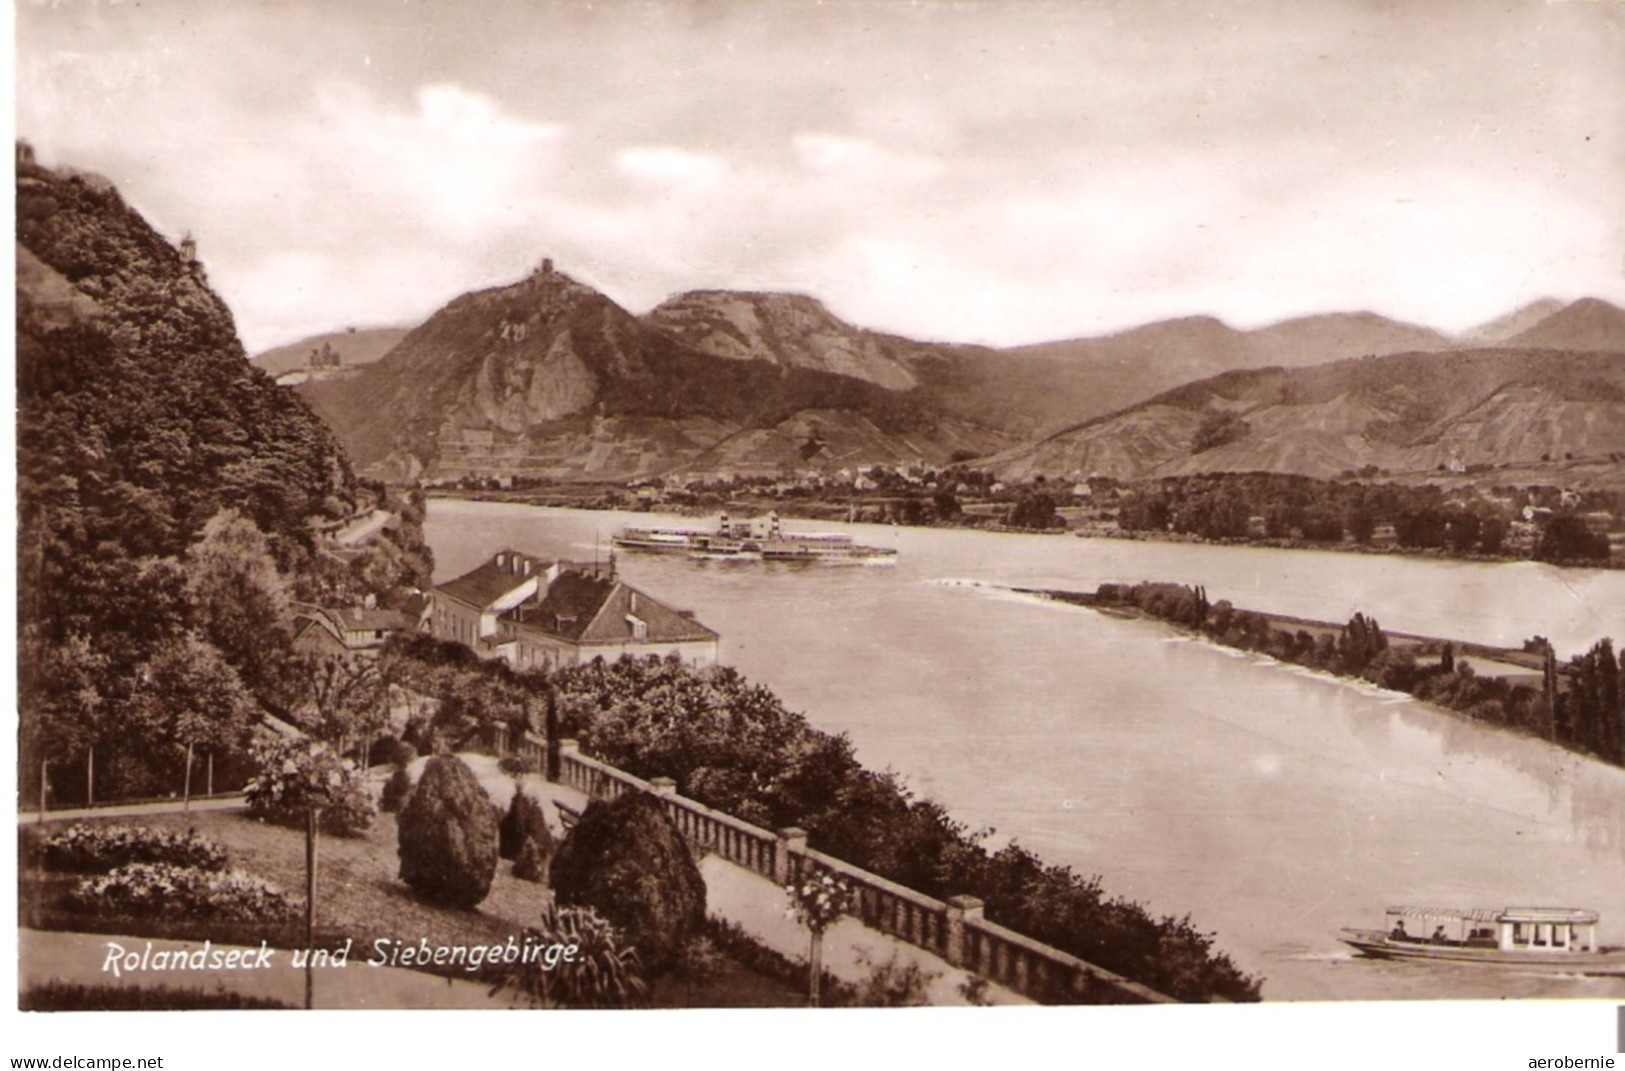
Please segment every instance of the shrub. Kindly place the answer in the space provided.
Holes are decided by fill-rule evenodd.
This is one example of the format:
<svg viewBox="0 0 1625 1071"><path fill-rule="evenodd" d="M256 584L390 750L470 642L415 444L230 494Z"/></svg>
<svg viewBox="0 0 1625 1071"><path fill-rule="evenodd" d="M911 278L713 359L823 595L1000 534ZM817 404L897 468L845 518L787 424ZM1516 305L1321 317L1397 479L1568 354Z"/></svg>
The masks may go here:
<svg viewBox="0 0 1625 1071"><path fill-rule="evenodd" d="M526 929L522 946L557 945L575 949L571 961L550 967L540 958L510 967L492 993L506 986L520 991L535 1007L626 1008L646 1005L649 990L640 956L610 922L588 907L554 907L545 915L539 927Z"/></svg>
<svg viewBox="0 0 1625 1071"><path fill-rule="evenodd" d="M979 975L970 974L962 981L956 989L967 1005L975 1007L989 1006L992 1002L989 996L990 983L987 979Z"/></svg>
<svg viewBox="0 0 1625 1071"><path fill-rule="evenodd" d="M678 831L653 797L643 793L630 793L610 802L596 801L589 805L554 859L549 877L560 902L594 907L627 936L652 974L665 970L680 949L700 931L705 919L705 883Z"/></svg>
<svg viewBox="0 0 1625 1071"><path fill-rule="evenodd" d="M228 861L225 848L190 829L183 832L117 825L103 826L76 823L43 839L39 847L41 860L46 869L75 873L100 873L131 863L164 863L210 871L223 869Z"/></svg>
<svg viewBox="0 0 1625 1071"><path fill-rule="evenodd" d="M107 874L82 880L68 898L73 906L103 916L113 915L140 918L178 915L194 919L257 921L289 919L297 915L297 905L279 887L241 871L210 871L167 864L130 863Z"/></svg>
<svg viewBox="0 0 1625 1071"><path fill-rule="evenodd" d="M380 793L379 809L387 813L396 813L400 811L412 789L413 783L410 774L405 766L397 766L386 781Z"/></svg>
<svg viewBox="0 0 1625 1071"><path fill-rule="evenodd" d="M544 857L551 856L554 849L554 841L547 823L544 809L540 801L524 792L522 786L517 785L507 811L499 822L499 853L502 858L515 859L526 839L534 840L538 849L544 853Z"/></svg>
<svg viewBox="0 0 1625 1071"><path fill-rule="evenodd" d="M319 825L322 832L342 837L359 837L369 833L377 813L377 806L358 778L346 783L332 802L320 812Z"/></svg>
<svg viewBox="0 0 1625 1071"><path fill-rule="evenodd" d="M721 954L752 971L775 979L803 992L808 991L810 964L804 959L794 959L768 947L736 924L715 918L708 918L705 925L705 937ZM825 1006L852 1006L855 998L855 988L823 970L820 981L821 1003ZM684 969L680 959L678 970Z"/></svg>
<svg viewBox="0 0 1625 1071"><path fill-rule="evenodd" d="M707 983L721 976L727 968L728 958L715 942L703 932L684 945L674 962L673 973L688 982L699 984Z"/></svg>
<svg viewBox="0 0 1625 1071"><path fill-rule="evenodd" d="M418 756L418 751L412 744L392 735L386 735L379 740L373 749L374 758L380 763L402 768L410 765Z"/></svg>
<svg viewBox="0 0 1625 1071"><path fill-rule="evenodd" d="M522 880L540 883L545 878L547 857L538 845L535 839L527 836L517 854L512 870L514 876Z"/></svg>
<svg viewBox="0 0 1625 1071"><path fill-rule="evenodd" d="M900 964L895 952L885 964L876 965L864 954L860 953L860 964L871 967L868 976L857 985L851 1003L861 1007L889 1007L920 1006L928 1003L928 985L939 975L925 972L917 963Z"/></svg>
<svg viewBox="0 0 1625 1071"><path fill-rule="evenodd" d="M472 908L488 896L498 861L497 824L489 798L467 765L454 756L444 755L430 759L399 817L400 878L427 899L456 906Z"/></svg>
<svg viewBox="0 0 1625 1071"><path fill-rule="evenodd" d="M533 753L506 755L500 759L498 765L501 772L514 777L541 772L539 758Z"/></svg>

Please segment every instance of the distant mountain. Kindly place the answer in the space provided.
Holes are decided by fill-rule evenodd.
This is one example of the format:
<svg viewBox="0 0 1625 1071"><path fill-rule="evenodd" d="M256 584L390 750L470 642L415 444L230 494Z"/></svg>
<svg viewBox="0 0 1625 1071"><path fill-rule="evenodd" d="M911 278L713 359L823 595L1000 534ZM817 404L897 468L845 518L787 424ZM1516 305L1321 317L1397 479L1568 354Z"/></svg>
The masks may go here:
<svg viewBox="0 0 1625 1071"><path fill-rule="evenodd" d="M1625 361L1614 355L1538 350L1495 349L1349 359L1305 369L1268 368L1227 373L1177 388L1114 414L1084 422L992 458L986 464L1002 476L1024 478L1036 474L1098 474L1138 478L1220 471L1272 471L1327 477L1368 464L1395 471L1430 471L1439 467L1606 455L1625 450Z"/></svg>
<svg viewBox="0 0 1625 1071"><path fill-rule="evenodd" d="M1109 335L1006 349L917 341L857 328L839 319L815 299L801 295L712 290L679 294L648 313L643 321L701 351L731 359L768 361L782 366L812 368L860 378L894 390L915 390L934 407L1025 434L1101 415L1180 384L1233 369L1274 365L1299 367L1347 357L1449 348L1451 342L1439 332L1366 313L1331 314L1299 318L1251 331L1239 331L1212 317L1192 317L1149 324Z"/></svg>
<svg viewBox="0 0 1625 1071"><path fill-rule="evenodd" d="M250 362L274 376L308 367L313 353L319 353L326 347L330 348L342 369L369 364L381 358L410 332L411 327L384 327L380 328L353 328L312 336L290 344L269 349L253 356Z"/></svg>
<svg viewBox="0 0 1625 1071"><path fill-rule="evenodd" d="M1458 337L1458 341L1464 344L1476 346L1492 346L1501 344L1564 308L1563 302L1550 298L1544 298L1525 305L1507 314L1464 331Z"/></svg>
<svg viewBox="0 0 1625 1071"><path fill-rule="evenodd" d="M907 390L920 384L909 359L923 347L917 343L856 328L837 318L817 299L797 294L707 290L683 293L668 300L643 316L644 323L675 338L698 352L729 359L766 361L780 366L806 368L860 379L894 390Z"/></svg>
<svg viewBox="0 0 1625 1071"><path fill-rule="evenodd" d="M457 298L374 363L298 389L337 427L357 464L384 477L446 479L471 474L615 479L675 470L742 471L946 460L957 454L990 453L1134 407L1121 423L1091 430L1091 469L1148 472L1170 464L1193 442L1202 414L1148 424L1140 403L1181 386L1244 369L1302 369L1351 358L1454 352L1462 345L1437 331L1363 311L1307 316L1245 331L1209 316L1168 320L1108 335L1007 349L918 341L853 326L807 295L702 289L675 295L640 318L549 266L519 283ZM1612 305L1580 302L1531 326L1553 338L1525 348L1585 349L1610 337ZM1363 450L1325 444L1306 455L1286 446L1257 464L1337 471ZM1483 330L1512 331L1542 311L1533 305ZM1199 464L1227 463L1239 453L1218 451ZM1138 432L1108 443L1107 427Z"/></svg>
<svg viewBox="0 0 1625 1071"><path fill-rule="evenodd" d="M697 299L667 310L663 328L633 316L605 296L546 265L521 282L461 296L445 306L383 357L348 379L306 383L298 388L338 430L360 468L388 479L450 479L465 475L619 479L696 466L774 471L780 465L942 462L957 451L982 454L1015 441L989 424L944 413L915 392L901 392L821 366L841 363L833 354L863 350L838 344L844 327L815 304L763 300L739 315L758 338L800 339L775 351L780 360L719 356L715 317L732 313L731 303ZM832 355L826 363L801 358L809 349ZM708 346L703 352L684 341L685 333Z"/></svg>
<svg viewBox="0 0 1625 1071"><path fill-rule="evenodd" d="M1554 312L1529 328L1508 339L1509 345L1625 354L1625 311L1601 299L1587 298L1575 302Z"/></svg>
<svg viewBox="0 0 1625 1071"><path fill-rule="evenodd" d="M1212 317L1193 317L1159 322L1105 336L1034 345L1005 351L1008 356L1034 362L1037 382L1020 381L1018 388L1023 403L1042 424L1070 423L1111 412L1178 385L1232 370L1269 366L1302 367L1348 357L1447 349L1450 341L1436 331L1362 312L1301 317L1250 331L1237 330Z"/></svg>

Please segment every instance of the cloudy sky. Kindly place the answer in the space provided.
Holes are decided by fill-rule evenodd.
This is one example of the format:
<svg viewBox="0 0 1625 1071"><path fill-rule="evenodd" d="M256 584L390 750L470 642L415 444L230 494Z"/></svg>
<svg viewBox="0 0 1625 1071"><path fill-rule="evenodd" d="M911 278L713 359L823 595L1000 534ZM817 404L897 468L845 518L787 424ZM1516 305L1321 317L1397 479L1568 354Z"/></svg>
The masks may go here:
<svg viewBox="0 0 1625 1071"><path fill-rule="evenodd" d="M1164 317L1210 312L1243 327L1308 312L1360 307L1454 331L1540 297L1625 296L1625 3L1425 0L1410 3L1252 2L670 2L261 2L149 0L139 3L18 2L16 86L17 128L45 161L104 173L168 236L190 230L251 351L346 325L415 323L456 293L520 277L543 256L637 312L691 287L783 289L814 293L851 322L927 338L1011 344L1092 334Z"/></svg>

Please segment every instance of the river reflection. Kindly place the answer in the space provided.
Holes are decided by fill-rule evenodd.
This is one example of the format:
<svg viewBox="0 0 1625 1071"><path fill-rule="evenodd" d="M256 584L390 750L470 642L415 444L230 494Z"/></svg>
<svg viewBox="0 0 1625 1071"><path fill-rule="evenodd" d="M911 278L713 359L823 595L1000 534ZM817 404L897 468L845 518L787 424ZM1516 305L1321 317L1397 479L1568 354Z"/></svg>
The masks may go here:
<svg viewBox="0 0 1625 1071"><path fill-rule="evenodd" d="M1124 621L1011 593L1002 586L1092 587L1104 580L1164 579L1205 583L1213 600L1334 620L1362 608L1391 628L1508 643L1538 631L1567 653L1608 632L1624 640L1625 573L1560 574L1544 566L1460 564L1363 556L823 524L902 550L895 568L784 568L623 554L619 565L628 579L722 632L722 657L827 730L850 733L864 763L895 769L973 828L992 827L995 845L1012 838L1162 913L1191 916L1277 999L1625 995L1625 982L1354 960L1335 939L1338 927L1380 925L1384 905L1407 901L1482 906L1529 903L1591 906L1603 911L1602 940L1625 945L1625 773L1534 740L1480 726L1397 695L1187 639L1156 622ZM501 546L580 558L607 551L610 532L637 516L435 500L426 525L441 580L461 573Z"/></svg>

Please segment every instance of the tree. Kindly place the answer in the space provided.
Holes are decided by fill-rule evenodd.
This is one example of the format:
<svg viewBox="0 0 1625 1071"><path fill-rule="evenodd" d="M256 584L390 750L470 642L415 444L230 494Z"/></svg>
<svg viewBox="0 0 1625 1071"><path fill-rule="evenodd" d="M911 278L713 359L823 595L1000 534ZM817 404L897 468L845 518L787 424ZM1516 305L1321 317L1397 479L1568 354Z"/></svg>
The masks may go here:
<svg viewBox="0 0 1625 1071"><path fill-rule="evenodd" d="M1482 523L1476 514L1469 512L1461 512L1450 514L1446 522L1447 532L1447 539L1452 549L1458 554L1468 553L1479 543L1482 530Z"/></svg>
<svg viewBox="0 0 1625 1071"><path fill-rule="evenodd" d="M152 742L155 747L172 747L184 752L183 795L189 805L194 754L200 748L211 753L234 747L241 741L257 707L236 672L216 647L193 634L163 646L138 673L140 688L132 702L131 720L157 729L163 737Z"/></svg>
<svg viewBox="0 0 1625 1071"><path fill-rule="evenodd" d="M296 721L319 738L334 743L342 753L355 744L363 751L373 735L387 724L388 713L386 703L388 691L378 662L367 657L336 655L308 656L296 661L300 693Z"/></svg>
<svg viewBox="0 0 1625 1071"><path fill-rule="evenodd" d="M1366 668L1387 646L1386 638L1376 621L1357 612L1341 633L1339 648L1344 672L1351 675L1361 675Z"/></svg>
<svg viewBox="0 0 1625 1071"><path fill-rule="evenodd" d="M86 756L86 803L94 803L94 752L101 735L105 703L97 685L106 663L85 635L75 634L62 644L40 644L37 630L29 629L24 638L23 655L20 659L20 741L25 762L38 764L41 820L47 806L49 759Z"/></svg>
<svg viewBox="0 0 1625 1071"><path fill-rule="evenodd" d="M1055 502L1046 492L1037 492L1023 495L1006 514L1006 522L1010 527L1033 529L1048 529L1061 523L1057 517Z"/></svg>
<svg viewBox="0 0 1625 1071"><path fill-rule="evenodd" d="M1363 503L1358 505L1349 512L1347 525L1348 529L1355 541L1361 544L1369 544L1373 537L1376 526L1376 517L1373 511Z"/></svg>
<svg viewBox="0 0 1625 1071"><path fill-rule="evenodd" d="M1605 534L1591 532L1582 518L1573 514L1557 514L1550 519L1540 537L1534 553L1535 560L1559 564L1577 561L1608 561L1610 556L1609 540Z"/></svg>
<svg viewBox="0 0 1625 1071"><path fill-rule="evenodd" d="M1611 761L1625 763L1625 712L1620 707L1621 673L1610 639L1603 639L1575 661L1575 679L1567 698L1573 713L1571 719L1576 743Z"/></svg>
<svg viewBox="0 0 1625 1071"><path fill-rule="evenodd" d="M1344 525L1342 516L1332 510L1317 507L1307 511L1305 515L1302 530L1305 539L1317 542L1340 542L1344 535Z"/></svg>
<svg viewBox="0 0 1625 1071"><path fill-rule="evenodd" d="M820 1003L823 933L850 910L854 892L849 884L824 870L802 883L785 886L792 903L788 914L808 929L810 935L809 958L809 1005L815 1007Z"/></svg>
<svg viewBox="0 0 1625 1071"><path fill-rule="evenodd" d="M1484 518L1481 523L1479 537L1479 547L1485 554L1494 554L1499 553L1509 531L1509 523L1502 517L1493 515Z"/></svg>
<svg viewBox="0 0 1625 1071"><path fill-rule="evenodd" d="M430 758L399 816L398 843L401 879L427 899L470 909L485 899L494 879L498 858L497 823L489 797L468 766L454 755L442 755Z"/></svg>
<svg viewBox="0 0 1625 1071"><path fill-rule="evenodd" d="M680 949L700 931L705 919L706 885L679 832L654 797L647 793L629 793L611 801L596 801L589 805L556 854L549 875L559 902L593 907L627 935L649 971L658 973L672 963Z"/></svg>
<svg viewBox="0 0 1625 1071"><path fill-rule="evenodd" d="M187 588L194 627L216 645L253 693L281 706L291 649L290 608L284 580L278 569L269 538L249 519L233 508L216 513L204 526L199 538L186 552Z"/></svg>

